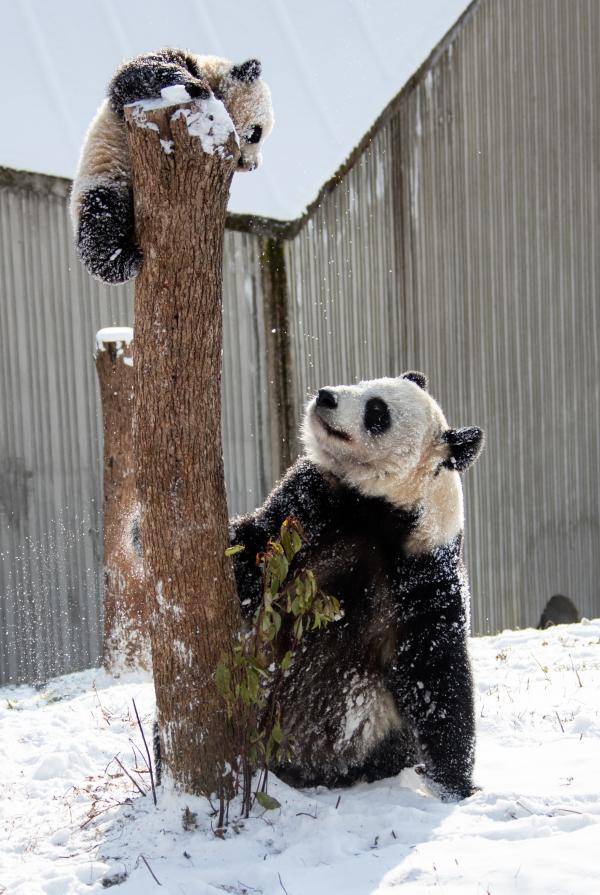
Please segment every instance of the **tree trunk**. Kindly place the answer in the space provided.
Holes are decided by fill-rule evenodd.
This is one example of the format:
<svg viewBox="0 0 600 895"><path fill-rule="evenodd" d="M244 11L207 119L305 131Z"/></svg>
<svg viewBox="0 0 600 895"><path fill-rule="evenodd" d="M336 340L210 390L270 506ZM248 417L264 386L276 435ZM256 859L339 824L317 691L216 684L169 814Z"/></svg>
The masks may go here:
<svg viewBox="0 0 600 895"><path fill-rule="evenodd" d="M133 330L129 328L106 328L97 333L96 366L102 403L104 444L104 471L103 544L104 566L104 636L103 659L105 670L114 675L129 670L151 670L151 661L147 593L143 563L132 544L132 528L139 513L134 468L132 434L133 392L133 375L131 345Z"/></svg>
<svg viewBox="0 0 600 895"><path fill-rule="evenodd" d="M151 621L152 654L163 764L177 788L207 796L222 791L222 776L226 763L234 764L238 748L214 679L215 668L241 628L231 560L224 555L229 541L221 439L222 253L225 219L230 183L240 154L231 123L221 102L197 100L182 107L183 114L172 108L145 109L140 105L125 110L132 163L137 238L145 258L136 283L135 314L135 349L134 450L141 511L141 535L153 606ZM205 132L214 125L215 138Z"/></svg>

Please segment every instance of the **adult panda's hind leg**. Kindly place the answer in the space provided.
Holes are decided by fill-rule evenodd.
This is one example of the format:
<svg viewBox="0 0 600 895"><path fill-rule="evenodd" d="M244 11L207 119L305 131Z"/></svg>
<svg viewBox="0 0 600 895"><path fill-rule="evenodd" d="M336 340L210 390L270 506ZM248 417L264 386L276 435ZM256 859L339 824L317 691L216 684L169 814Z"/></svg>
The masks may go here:
<svg viewBox="0 0 600 895"><path fill-rule="evenodd" d="M142 260L142 253L135 241L133 199L131 186L127 184L104 182L89 187L82 195L79 201L79 212L77 234L77 251L88 272L98 279L111 284L122 283L138 275Z"/></svg>
<svg viewBox="0 0 600 895"><path fill-rule="evenodd" d="M387 733L372 749L360 769L359 776L368 782L372 782L395 776L403 770L416 764L418 758L413 738L408 731L396 729Z"/></svg>

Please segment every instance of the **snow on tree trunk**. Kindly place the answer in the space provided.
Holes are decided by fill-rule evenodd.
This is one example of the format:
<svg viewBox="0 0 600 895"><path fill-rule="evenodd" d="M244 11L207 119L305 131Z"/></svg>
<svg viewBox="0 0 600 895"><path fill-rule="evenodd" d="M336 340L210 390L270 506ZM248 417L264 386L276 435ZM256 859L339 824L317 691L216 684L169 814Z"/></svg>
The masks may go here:
<svg viewBox="0 0 600 895"><path fill-rule="evenodd" d="M132 541L132 531L138 511L132 444L133 378L131 348L133 329L112 327L99 330L96 339L96 366L103 410L104 458L103 552L104 556L104 640L103 661L107 672L116 675L127 670L149 670L151 666L147 597L147 592L142 559L136 554Z"/></svg>
<svg viewBox="0 0 600 895"><path fill-rule="evenodd" d="M231 561L224 555L228 544L228 524L221 440L222 254L227 201L239 151L233 126L221 102L211 98L168 109L158 102L139 103L125 109L133 176L136 234L145 259L135 289L135 349L134 450L141 511L142 544L152 595L151 631L153 664L163 764L176 787L197 794L222 793L222 773L236 758L235 734L215 685L214 673L222 653L229 650L241 624Z"/></svg>

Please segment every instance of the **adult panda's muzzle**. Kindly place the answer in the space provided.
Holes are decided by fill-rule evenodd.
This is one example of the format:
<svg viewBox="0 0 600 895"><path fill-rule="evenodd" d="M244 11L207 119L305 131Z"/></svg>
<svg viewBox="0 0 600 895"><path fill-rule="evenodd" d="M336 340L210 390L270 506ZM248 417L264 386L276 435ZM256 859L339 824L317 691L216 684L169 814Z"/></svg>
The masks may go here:
<svg viewBox="0 0 600 895"><path fill-rule="evenodd" d="M332 415L332 411L336 410L338 406L338 398L336 394L329 389L324 388L319 390L315 399L314 411L319 423L329 436L345 441L351 441L350 437L345 431L338 429L331 425Z"/></svg>
<svg viewBox="0 0 600 895"><path fill-rule="evenodd" d="M322 408L333 409L337 408L338 402L337 396L333 392L328 389L319 389L316 399L316 408Z"/></svg>

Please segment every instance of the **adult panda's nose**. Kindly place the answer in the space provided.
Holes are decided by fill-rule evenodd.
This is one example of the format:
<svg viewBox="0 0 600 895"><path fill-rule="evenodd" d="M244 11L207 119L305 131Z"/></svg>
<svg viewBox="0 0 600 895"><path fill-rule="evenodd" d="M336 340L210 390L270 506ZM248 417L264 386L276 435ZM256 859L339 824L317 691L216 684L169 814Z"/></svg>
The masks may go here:
<svg viewBox="0 0 600 895"><path fill-rule="evenodd" d="M320 389L317 394L316 402L316 406L331 409L336 408L338 403L336 395L331 391L327 389Z"/></svg>

